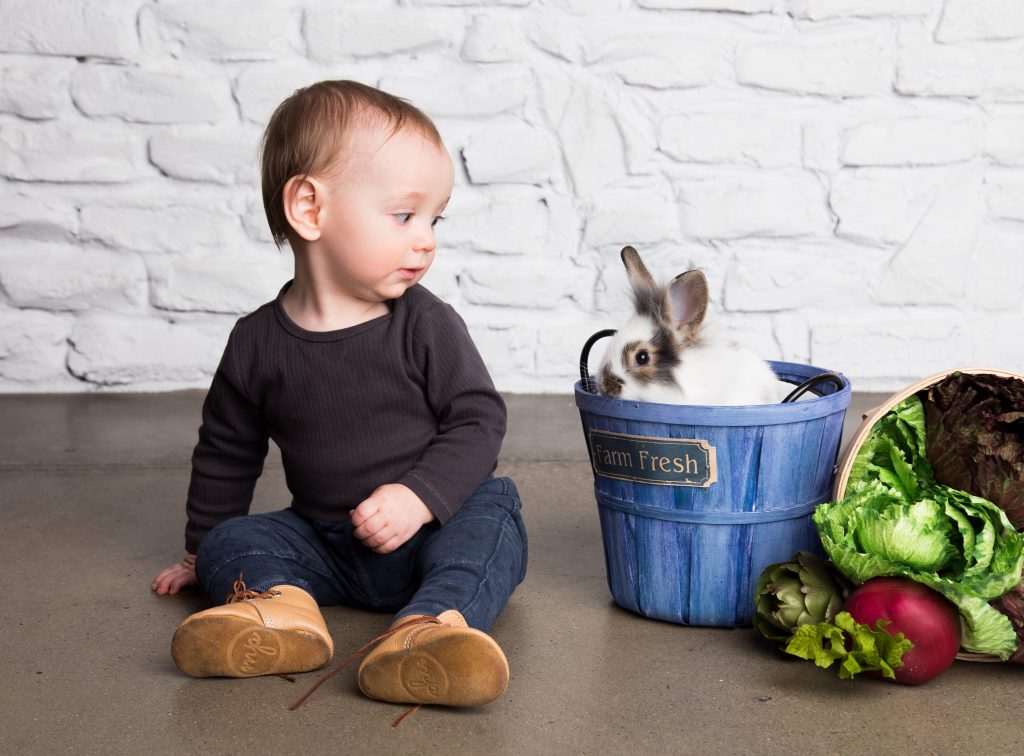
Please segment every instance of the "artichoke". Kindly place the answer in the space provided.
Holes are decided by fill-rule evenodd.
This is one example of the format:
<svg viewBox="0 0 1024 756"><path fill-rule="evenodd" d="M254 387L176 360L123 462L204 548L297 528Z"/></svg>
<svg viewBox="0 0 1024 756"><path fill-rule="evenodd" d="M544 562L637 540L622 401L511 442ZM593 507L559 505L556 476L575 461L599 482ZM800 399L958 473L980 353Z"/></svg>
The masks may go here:
<svg viewBox="0 0 1024 756"><path fill-rule="evenodd" d="M782 642L787 641L798 626L833 621L852 589L852 585L821 558L809 552L799 551L790 561L769 565L762 573L754 595L755 605L754 629L766 639Z"/></svg>

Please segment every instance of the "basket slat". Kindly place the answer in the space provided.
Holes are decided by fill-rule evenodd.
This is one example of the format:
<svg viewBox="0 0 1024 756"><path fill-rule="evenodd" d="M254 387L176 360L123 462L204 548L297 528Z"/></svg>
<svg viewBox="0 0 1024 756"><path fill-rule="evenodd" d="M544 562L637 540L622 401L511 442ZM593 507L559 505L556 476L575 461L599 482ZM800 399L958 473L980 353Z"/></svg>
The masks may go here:
<svg viewBox="0 0 1024 756"><path fill-rule="evenodd" d="M577 382L576 399L588 445L595 430L651 439L688 439L704 441L716 450L717 481L705 487L657 484L609 477L594 470L609 587L617 604L642 615L683 624L719 626L747 625L752 621L754 588L764 566L790 558L798 549L821 553L820 541L809 515L813 505L828 500L850 391L848 380L843 389L795 403L749 407L711 407L667 405L626 401L588 394ZM671 520L651 515L649 508L672 512L736 514L744 522L724 524ZM781 378L797 383L826 371L816 367L787 363L771 363ZM608 498L643 505L649 514L638 514L600 503ZM756 513L779 511L781 516L773 522L759 522ZM794 510L799 515L781 515L782 510Z"/></svg>

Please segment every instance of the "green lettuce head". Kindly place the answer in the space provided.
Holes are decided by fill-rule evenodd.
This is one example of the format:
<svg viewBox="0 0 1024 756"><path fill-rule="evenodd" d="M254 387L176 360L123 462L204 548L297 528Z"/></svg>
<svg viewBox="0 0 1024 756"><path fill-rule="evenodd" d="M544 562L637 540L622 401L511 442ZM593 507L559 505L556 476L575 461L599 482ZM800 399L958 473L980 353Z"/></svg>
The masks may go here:
<svg viewBox="0 0 1024 756"><path fill-rule="evenodd" d="M876 425L858 452L844 499L819 506L813 515L824 547L837 570L858 584L876 576L893 575L909 577L941 593L959 607L964 627L962 645L967 650L997 655L1006 660L1016 649L1016 635L1008 618L987 604L1018 585L1024 565L1024 537L1013 528L1003 511L985 499L937 484L924 452L924 411L917 396L906 399Z"/></svg>

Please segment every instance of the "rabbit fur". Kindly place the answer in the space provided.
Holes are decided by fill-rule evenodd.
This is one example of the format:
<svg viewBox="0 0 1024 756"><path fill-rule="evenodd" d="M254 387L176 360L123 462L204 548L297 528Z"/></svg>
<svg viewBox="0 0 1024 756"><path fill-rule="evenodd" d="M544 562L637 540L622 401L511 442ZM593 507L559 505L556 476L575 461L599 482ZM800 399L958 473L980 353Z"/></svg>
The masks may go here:
<svg viewBox="0 0 1024 756"><path fill-rule="evenodd" d="M728 406L777 403L791 387L781 382L767 363L751 351L734 343L712 340L703 328L709 298L706 278L700 270L690 270L675 277L668 286L660 285L654 280L634 248L627 245L621 253L632 292L635 313L616 333L605 352L597 372L597 387L600 394L625 399L659 403Z"/></svg>

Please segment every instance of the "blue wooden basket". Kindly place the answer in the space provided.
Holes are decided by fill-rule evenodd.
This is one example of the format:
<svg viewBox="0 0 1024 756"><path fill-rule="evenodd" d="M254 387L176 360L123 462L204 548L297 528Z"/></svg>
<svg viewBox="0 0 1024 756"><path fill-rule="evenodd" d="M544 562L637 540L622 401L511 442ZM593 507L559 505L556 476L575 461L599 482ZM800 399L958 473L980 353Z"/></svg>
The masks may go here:
<svg viewBox="0 0 1024 756"><path fill-rule="evenodd" d="M752 622L754 588L765 565L787 560L800 550L823 553L811 515L817 504L829 500L846 410L850 402L850 383L843 375L815 390L822 394L803 401L773 405L732 407L671 405L622 400L593 394L583 358L585 380L575 383L575 394L592 463L610 589L616 604L645 616L688 625L739 626ZM780 379L797 385L825 372L813 366L780 362L769 362Z"/></svg>

